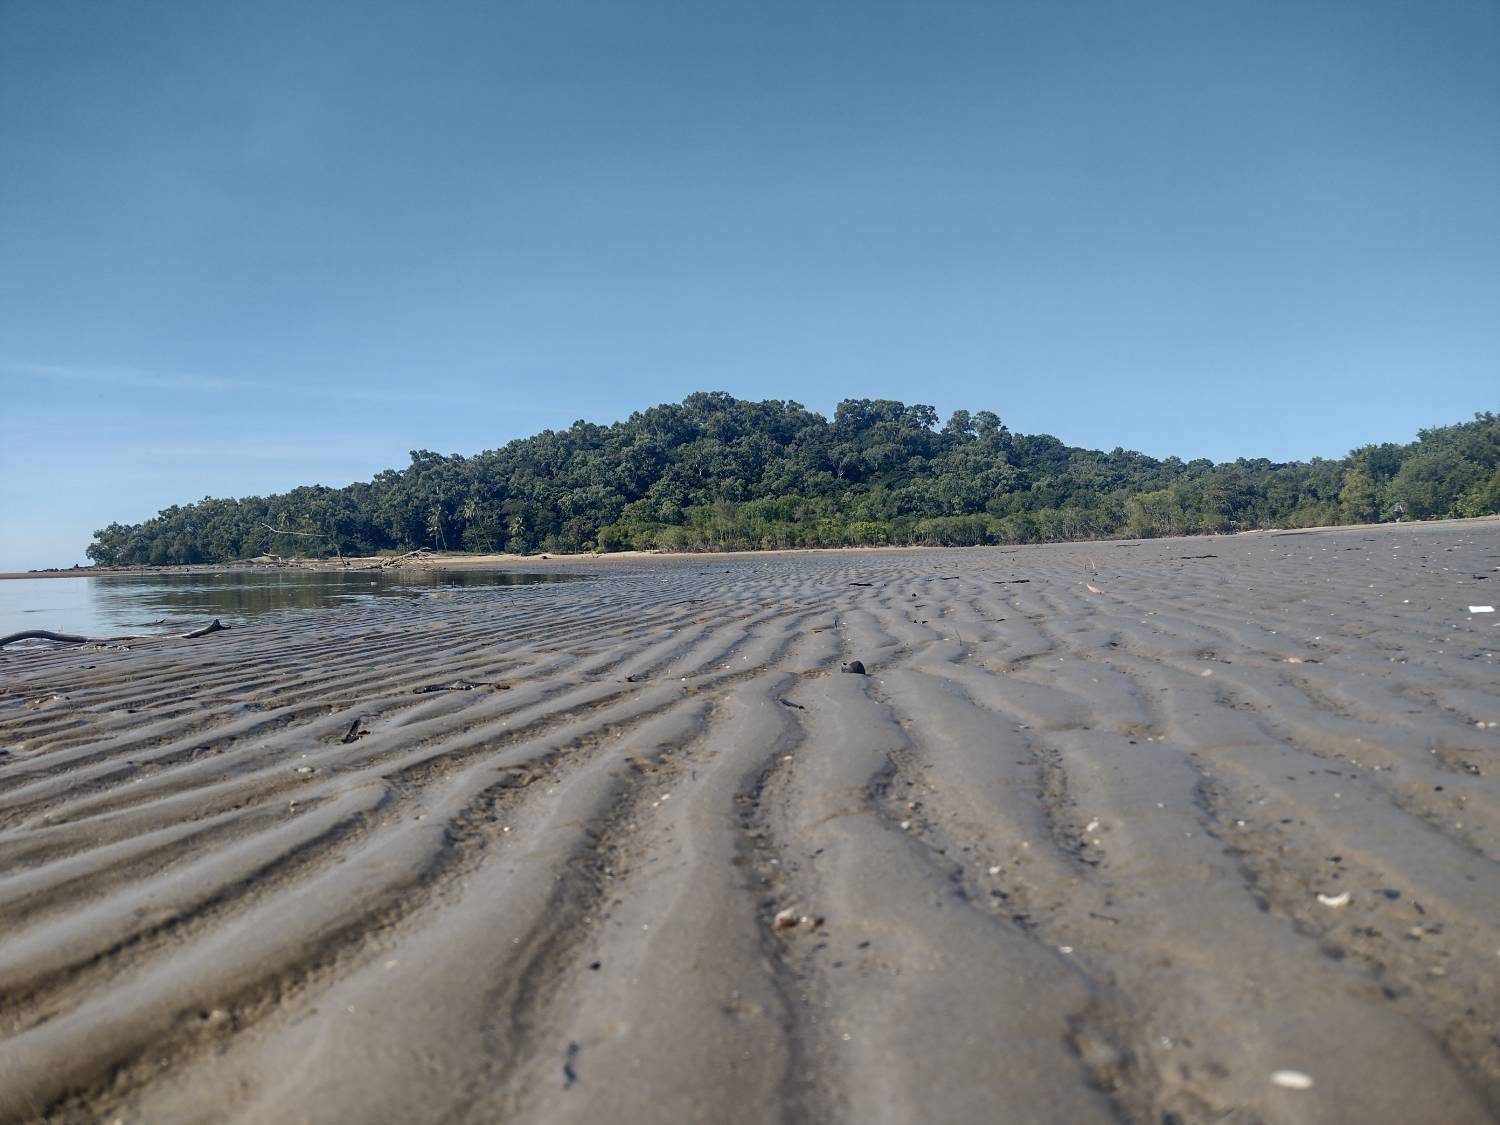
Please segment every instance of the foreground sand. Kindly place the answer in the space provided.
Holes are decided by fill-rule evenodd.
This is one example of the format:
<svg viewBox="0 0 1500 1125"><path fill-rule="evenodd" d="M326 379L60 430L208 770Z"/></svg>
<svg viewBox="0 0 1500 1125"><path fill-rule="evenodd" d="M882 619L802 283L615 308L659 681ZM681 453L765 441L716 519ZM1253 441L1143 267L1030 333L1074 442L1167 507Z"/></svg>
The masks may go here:
<svg viewBox="0 0 1500 1125"><path fill-rule="evenodd" d="M592 583L489 589L263 619L226 635L0 656L0 1121L285 1122L1481 1122L1500 1113L1500 616L1466 609L1500 601L1500 525L1493 523L1012 549L655 560L605 567ZM1280 1070L1307 1075L1308 1090L1272 1082Z"/></svg>

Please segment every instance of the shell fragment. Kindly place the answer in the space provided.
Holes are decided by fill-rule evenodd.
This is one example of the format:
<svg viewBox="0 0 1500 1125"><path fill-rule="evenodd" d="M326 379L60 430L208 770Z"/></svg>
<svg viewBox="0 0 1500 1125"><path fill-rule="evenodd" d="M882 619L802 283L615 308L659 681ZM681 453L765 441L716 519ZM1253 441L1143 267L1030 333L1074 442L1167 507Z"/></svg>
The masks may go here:
<svg viewBox="0 0 1500 1125"><path fill-rule="evenodd" d="M1279 1070L1272 1074L1271 1079L1272 1083L1280 1087L1297 1090L1307 1090L1313 1086L1313 1081L1310 1076L1302 1072L1294 1070Z"/></svg>

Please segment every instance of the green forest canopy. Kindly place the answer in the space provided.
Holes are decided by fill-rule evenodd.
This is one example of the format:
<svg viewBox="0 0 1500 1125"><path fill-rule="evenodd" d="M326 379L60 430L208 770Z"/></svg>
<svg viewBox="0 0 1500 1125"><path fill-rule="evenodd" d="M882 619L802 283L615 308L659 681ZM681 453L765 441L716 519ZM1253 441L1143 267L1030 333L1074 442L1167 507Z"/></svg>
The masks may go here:
<svg viewBox="0 0 1500 1125"><path fill-rule="evenodd" d="M524 553L632 549L705 550L903 544L968 545L1314 526L1388 519L1399 500L1408 519L1500 513L1500 416L1486 412L1465 423L1422 430L1412 444L1365 445L1339 460L1279 463L1259 459L1220 464L1068 447L1053 436L1012 434L992 411L956 411L941 428L933 407L855 398L839 404L831 421L793 401L746 402L721 392L700 392L605 427L580 420L565 431L547 431L471 457L415 451L408 466L340 489L311 485L266 498L214 499L169 508L139 525L113 524L97 532L86 554L99 565L223 562L266 554L346 554L421 547Z"/></svg>

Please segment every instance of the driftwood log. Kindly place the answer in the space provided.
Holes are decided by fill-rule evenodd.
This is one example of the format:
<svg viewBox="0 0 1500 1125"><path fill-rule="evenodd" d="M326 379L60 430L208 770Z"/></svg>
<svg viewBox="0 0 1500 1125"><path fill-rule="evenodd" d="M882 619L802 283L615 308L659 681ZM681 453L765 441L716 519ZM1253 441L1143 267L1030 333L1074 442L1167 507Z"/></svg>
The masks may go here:
<svg viewBox="0 0 1500 1125"><path fill-rule="evenodd" d="M422 547L395 557L384 560L374 567L362 568L365 569L384 569L399 565L404 561L431 553L429 548Z"/></svg>
<svg viewBox="0 0 1500 1125"><path fill-rule="evenodd" d="M12 643L31 639L52 641L63 644L106 644L149 639L156 635L129 635L105 638L93 638L77 635L60 633L48 630L27 630L0 637L0 649ZM216 618L210 624L179 635L177 639L193 639L229 629Z"/></svg>

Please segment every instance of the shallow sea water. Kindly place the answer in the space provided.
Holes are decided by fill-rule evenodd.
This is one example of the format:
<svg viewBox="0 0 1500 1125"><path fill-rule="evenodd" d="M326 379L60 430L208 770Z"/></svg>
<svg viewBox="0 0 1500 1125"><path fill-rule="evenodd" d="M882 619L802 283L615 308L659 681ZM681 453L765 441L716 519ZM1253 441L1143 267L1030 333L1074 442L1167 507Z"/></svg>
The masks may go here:
<svg viewBox="0 0 1500 1125"><path fill-rule="evenodd" d="M508 571L370 571L354 572L255 570L196 574L117 574L0 580L0 636L24 630L39 629L96 636L174 631L191 628L219 617L226 625L268 612L328 608L379 597L416 597L444 590L501 587L576 580L582 575L525 573Z"/></svg>

